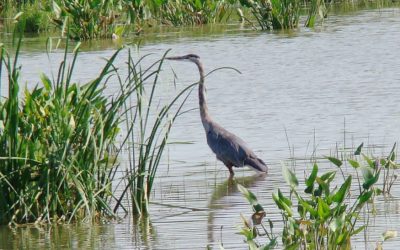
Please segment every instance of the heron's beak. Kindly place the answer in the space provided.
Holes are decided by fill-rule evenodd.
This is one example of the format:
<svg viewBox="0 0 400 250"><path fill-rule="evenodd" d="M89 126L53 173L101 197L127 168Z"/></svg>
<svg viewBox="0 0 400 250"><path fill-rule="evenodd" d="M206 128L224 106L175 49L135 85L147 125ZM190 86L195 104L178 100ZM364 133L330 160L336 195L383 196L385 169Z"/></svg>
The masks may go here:
<svg viewBox="0 0 400 250"><path fill-rule="evenodd" d="M165 57L166 60L182 60L185 58L182 56L175 56L171 57Z"/></svg>

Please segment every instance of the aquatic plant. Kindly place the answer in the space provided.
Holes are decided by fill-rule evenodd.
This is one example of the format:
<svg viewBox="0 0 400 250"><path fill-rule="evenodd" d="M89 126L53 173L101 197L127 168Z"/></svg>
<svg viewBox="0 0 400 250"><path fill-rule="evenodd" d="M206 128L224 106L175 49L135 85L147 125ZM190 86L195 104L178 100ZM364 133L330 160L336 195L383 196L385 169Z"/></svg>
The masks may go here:
<svg viewBox="0 0 400 250"><path fill-rule="evenodd" d="M57 25L63 33L68 28L70 37L77 40L83 40L97 38L111 37L115 27L117 14L114 10L114 1L102 0L98 1L82 0L77 1L73 0L58 0L53 2L53 15L54 13L53 22Z"/></svg>
<svg viewBox="0 0 400 250"><path fill-rule="evenodd" d="M127 97L134 91L134 87L127 85L121 86L121 93L107 98L105 86L114 70L112 64L119 51L110 58L98 76L87 84L81 85L71 82L74 67L79 49L76 47L72 62L67 69L67 48L56 79L52 81L45 75L41 75L42 87L37 86L31 90L25 89L23 99L19 97L20 84L19 79L20 69L18 65L19 45L13 63L3 47L1 54L1 67L5 67L8 77L9 96L0 102L0 223L24 223L36 221L68 221L84 219L95 219L105 216L114 216L107 201L111 195L111 174L115 169L115 162L111 161L122 117L119 113Z"/></svg>
<svg viewBox="0 0 400 250"><path fill-rule="evenodd" d="M192 84L186 87L156 113L153 107L159 107L160 103L154 99L163 60L158 61L146 69L141 68L142 57L135 63L129 50L128 73L124 79L113 64L120 50L114 53L98 76L86 84L80 85L71 81L80 46L75 48L71 65L67 66L67 48L56 79L52 81L45 75L41 75L42 87L37 86L31 90L25 89L23 99L19 94L19 80L20 66L18 66L19 42L13 62L3 47L1 51L0 74L4 66L8 76L8 96L0 101L0 223L16 223L61 221L90 220L114 216L127 193L131 194L134 214L147 212L150 194L161 156L167 145L167 139L173 123L179 114L186 99L184 95L198 83ZM120 154L129 155L129 166L123 177L117 174L121 165L118 161ZM117 177L127 181L121 196L116 196L112 187L113 182ZM119 89L114 95L108 95L106 85L112 80L117 81ZM125 144L130 146L128 151L121 152ZM150 95L146 96L148 84L150 89ZM114 210L110 207L113 202Z"/></svg>
<svg viewBox="0 0 400 250"><path fill-rule="evenodd" d="M305 24L306 27L314 27L317 20L323 20L327 15L328 10L327 9L324 0L310 0L312 1L308 2L306 6L308 7L308 15Z"/></svg>
<svg viewBox="0 0 400 250"><path fill-rule="evenodd" d="M256 19L259 25L262 30L269 30L292 29L297 28L298 26L302 8L304 7L308 9L307 19L304 26L310 27L314 27L315 23L318 18L322 20L326 17L327 11L324 0L313 0L305 2L302 2L298 0L240 0L241 5L246 8L250 8L251 12Z"/></svg>
<svg viewBox="0 0 400 250"><path fill-rule="evenodd" d="M127 123L126 127L129 134L128 145L131 145L129 149L129 166L126 172L126 177L127 183L114 209L115 212L121 204L123 198L128 192L132 201L132 210L134 214L144 214L148 213L148 206L150 199L150 194L160 161L168 142L168 137L173 124L180 113L190 91L198 83L194 83L184 88L171 100L163 104L163 103L155 99L160 74L166 53L162 60L152 64L148 67L144 69L140 68L140 63L145 57L140 58L136 63L130 55L128 61L128 78L125 80L129 82L133 81L137 82L136 97L134 101L134 108L125 113Z"/></svg>
<svg viewBox="0 0 400 250"><path fill-rule="evenodd" d="M46 31L50 29L50 22L48 16L49 13L47 1L43 0L41 1L17 1L17 3L13 3L13 1L5 1L4 3L0 3L0 23L3 22L6 29L11 31L16 30L20 32L35 33Z"/></svg>
<svg viewBox="0 0 400 250"><path fill-rule="evenodd" d="M224 18L229 12L230 6L232 3L228 1L204 0L194 1L196 0L189 0L185 1L177 0L168 0L163 2L161 6L160 17L161 22L165 24L171 24L175 26L190 25L198 25L219 22L221 22Z"/></svg>
<svg viewBox="0 0 400 250"><path fill-rule="evenodd" d="M373 175L377 171L382 172L382 181L378 182L375 186L375 194L390 194L391 189L394 183L398 177L396 169L399 169L399 165L396 161L396 148L397 144L395 143L392 148L387 157L372 157L367 155L362 152L364 144L365 143L361 143L357 148L354 153L350 158L346 160L356 171L361 169L361 172L364 177ZM333 157L326 157L336 166L337 166L344 176L342 168L343 164L343 160ZM380 184L382 186L380 189Z"/></svg>
<svg viewBox="0 0 400 250"><path fill-rule="evenodd" d="M192 0L188 1L173 0L157 1L130 1L126 0L114 1L103 0L99 1L94 1L82 0L78 1L66 0L58 0L53 2L53 22L57 25L63 33L68 26L71 38L82 40L89 39L110 37L115 31L117 26L124 26L133 24L138 30L142 30L143 23L153 20L166 24L170 24L175 26L188 25L196 25L215 22L217 20L221 21L227 12L227 5L224 1L206 0L196 1Z"/></svg>
<svg viewBox="0 0 400 250"><path fill-rule="evenodd" d="M240 0L240 3L245 7L250 8L253 15L256 19L259 25L262 30L281 29L292 29L297 27L298 25L300 14L300 0Z"/></svg>
<svg viewBox="0 0 400 250"><path fill-rule="evenodd" d="M282 169L283 175L290 188L290 196L285 195L279 188L272 196L274 201L281 213L283 225L283 229L280 235L284 247L292 249L326 249L330 246L334 246L348 250L351 246L351 238L365 229L366 225L359 225L359 215L366 203L372 200L376 191L375 185L379 178L382 169L375 164L373 164L363 167L363 182L359 184L359 193L356 195L350 193L353 177L352 175L347 176L344 182L338 187L332 187L336 175L336 171L327 172L321 175L318 174L318 165L315 163L310 175L304 180L305 187L303 195L298 190L299 182L296 176L290 169L285 166ZM255 195L245 188L240 186L238 187L252 206L254 213L250 221L244 219L244 226L240 233L246 237L246 242L252 247L260 247L261 245L256 239L262 239L263 235L267 235L269 240L266 244L263 249L268 249L276 245L277 236L272 233L273 223L268 219L270 231L264 226L263 219L266 215L266 212L258 202ZM335 157L329 160L336 162ZM257 228L261 226L262 231Z"/></svg>

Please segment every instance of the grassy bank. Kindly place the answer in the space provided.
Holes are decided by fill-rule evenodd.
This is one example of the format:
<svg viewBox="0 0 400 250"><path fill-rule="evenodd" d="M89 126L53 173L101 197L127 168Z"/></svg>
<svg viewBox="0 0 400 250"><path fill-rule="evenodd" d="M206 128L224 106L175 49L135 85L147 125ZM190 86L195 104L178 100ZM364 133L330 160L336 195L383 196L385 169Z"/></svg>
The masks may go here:
<svg viewBox="0 0 400 250"><path fill-rule="evenodd" d="M354 6L359 5L370 5L376 3L377 6L385 6L386 1L377 0L373 2L360 0L356 2L342 1L307 0L308 1L292 0L192 0L179 1L175 0L164 0L160 1L150 0L131 1L125 0L102 0L98 1L80 0L37 0L27 1L21 0L16 2L7 0L0 4L0 25L4 26L6 30L13 30L15 25L21 31L23 30L30 33L57 32L63 36L68 32L69 37L76 40L83 40L101 38L116 38L130 34L138 35L150 27L159 26L195 26L205 24L226 22L232 20L241 20L251 27L263 30L294 29L301 25L312 27L322 22L331 8L336 8L337 3ZM299 23L301 15L306 16L304 23Z"/></svg>

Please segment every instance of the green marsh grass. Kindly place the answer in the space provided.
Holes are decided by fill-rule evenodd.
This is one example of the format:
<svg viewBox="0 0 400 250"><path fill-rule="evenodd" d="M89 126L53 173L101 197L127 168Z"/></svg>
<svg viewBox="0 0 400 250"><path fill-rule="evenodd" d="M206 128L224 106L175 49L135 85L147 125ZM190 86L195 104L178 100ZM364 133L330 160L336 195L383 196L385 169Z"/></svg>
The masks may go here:
<svg viewBox="0 0 400 250"><path fill-rule="evenodd" d="M15 27L18 32L35 33L46 32L50 30L51 26L51 23L49 18L50 14L50 8L49 1L42 0L38 1L17 1L17 4L13 1L5 1L3 4L3 9L0 5L0 22L4 21L5 31L12 31Z"/></svg>
<svg viewBox="0 0 400 250"><path fill-rule="evenodd" d="M186 1L176 0L171 1L166 1L161 5L162 10L160 13L160 18L162 23L168 24L172 24L173 26L192 25L198 25L221 22L229 16L232 9L230 6L232 5L232 1L201 0L190 0Z"/></svg>
<svg viewBox="0 0 400 250"><path fill-rule="evenodd" d="M300 12L301 2L298 0L255 0L240 0L241 4L245 7L250 8L253 15L256 19L259 25L262 30L271 30L290 29L297 28L300 16Z"/></svg>
<svg viewBox="0 0 400 250"><path fill-rule="evenodd" d="M25 89L23 97L19 97L19 89L21 85L19 81L20 66L18 66L19 42L13 62L3 47L1 58L1 63L8 75L8 83L9 95L0 102L0 119L2 130L0 134L1 155L0 160L0 223L17 223L83 220L114 216L108 202L112 194L110 174L115 168L109 162L109 158L115 145L121 119L119 112L128 96L135 89L128 85L121 86L121 93L110 98L105 95L106 86L113 72L112 64L119 51L110 58L97 78L83 85L71 82L73 72L79 49L78 47L74 50L72 62L67 68L67 48L56 79L52 81L45 75L41 75L42 87L37 86L31 90Z"/></svg>
<svg viewBox="0 0 400 250"><path fill-rule="evenodd" d="M45 75L41 74L41 86L35 86L32 90L24 89L22 95L20 88L19 76L21 67L18 63L20 40L13 60L3 47L1 53L0 73L6 73L8 77L8 95L0 100L0 223L67 222L87 220L92 221L113 218L120 207L126 210L121 203L128 191L134 202L133 213L141 213L148 210L148 204L152 186L162 154L166 147L169 132L182 107L185 100L184 96L195 84L186 87L170 102L161 108L153 122L150 118L154 115L151 107L158 104L154 96L158 83L163 60L159 60L147 69L141 70L141 59L135 64L129 50L128 74L124 80L114 62L121 50L116 51L106 62L104 67L97 77L85 84L72 83L73 74L79 51L79 45L73 50L71 64L68 64L68 42L55 79L51 80ZM118 160L123 153L131 156L128 169L122 177L118 172L121 164ZM123 194L117 191L112 185L120 178L127 181ZM119 84L119 90L114 94L108 94L108 85L112 82ZM150 80L150 98L146 97L146 86ZM125 145L134 145L126 153L123 149Z"/></svg>
<svg viewBox="0 0 400 250"><path fill-rule="evenodd" d="M196 26L205 24L227 22L238 15L243 20L247 20L254 28L253 19L257 22L261 30L295 29L299 26L300 16L306 16L304 26L313 28L317 23L322 22L327 15L328 11L332 12L349 10L353 11L365 8L378 8L398 6L398 1L377 0L373 1L335 1L313 0L302 1L298 0L241 0L237 1L229 0L163 0L159 1L153 0L100 0L96 1L84 0L45 0L17 1L5 0L0 2L0 23L4 23L5 30L12 30L16 23L14 17L19 16L19 29L28 32L44 32L51 31L54 26L61 31L63 37L68 29L70 38L80 40L119 37L131 32L138 35L150 27L167 25L179 27L184 26Z"/></svg>
<svg viewBox="0 0 400 250"><path fill-rule="evenodd" d="M98 1L82 0L78 1L72 0L59 0L57 1L53 1L53 21L56 26L59 27L62 33L62 35L67 28L69 31L69 37L76 40L84 40L96 38L102 38L111 37L116 27L116 19L117 15L115 11L117 2L116 1L102 0Z"/></svg>
<svg viewBox="0 0 400 250"><path fill-rule="evenodd" d="M128 144L130 145L129 156L129 165L126 176L127 182L122 194L114 209L115 212L121 203L122 199L126 193L129 193L132 203L132 212L139 215L148 213L149 202L154 180L162 155L168 144L168 137L173 124L176 119L182 111L183 106L196 83L191 84L179 91L177 95L171 100L165 103L155 99L160 82L159 77L166 53L161 61L154 63L143 70L140 66L141 61L146 58L143 57L136 62L130 55L128 62L128 73L129 77L126 81L133 81L141 83L137 87L135 93L136 95L134 109L130 109L126 114L127 128L129 135Z"/></svg>

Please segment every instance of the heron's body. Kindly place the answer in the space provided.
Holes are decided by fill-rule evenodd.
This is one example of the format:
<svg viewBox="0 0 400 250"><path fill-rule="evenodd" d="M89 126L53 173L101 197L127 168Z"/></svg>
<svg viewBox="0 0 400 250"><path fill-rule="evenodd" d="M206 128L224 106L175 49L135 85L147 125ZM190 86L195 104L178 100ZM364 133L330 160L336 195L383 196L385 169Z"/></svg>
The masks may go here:
<svg viewBox="0 0 400 250"><path fill-rule="evenodd" d="M204 75L204 69L197 55L189 54L189 55L178 57L166 57L170 60L183 60L195 63L198 67L200 75L199 87L198 91L200 112L201 119L205 130L208 144L211 149L216 155L217 159L223 162L233 176L232 167L242 167L246 165L259 172L267 172L267 165L259 158L255 154L247 145L243 140L227 130L212 120L209 114L205 96Z"/></svg>

